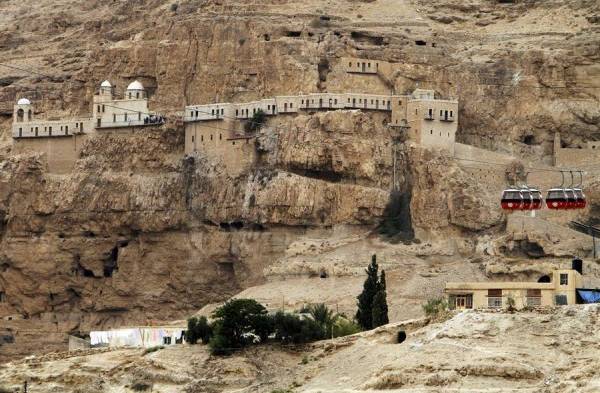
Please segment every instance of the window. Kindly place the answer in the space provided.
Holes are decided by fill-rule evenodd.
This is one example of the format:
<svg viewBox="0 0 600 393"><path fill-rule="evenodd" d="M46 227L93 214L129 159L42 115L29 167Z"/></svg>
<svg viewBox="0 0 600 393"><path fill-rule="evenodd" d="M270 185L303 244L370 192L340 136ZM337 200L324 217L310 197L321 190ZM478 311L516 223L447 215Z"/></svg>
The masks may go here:
<svg viewBox="0 0 600 393"><path fill-rule="evenodd" d="M211 112L212 115L214 115L214 109L212 109Z"/></svg>
<svg viewBox="0 0 600 393"><path fill-rule="evenodd" d="M100 112L101 111L101 107L99 104L97 107L97 111Z"/></svg>
<svg viewBox="0 0 600 393"><path fill-rule="evenodd" d="M113 114L113 122L116 122L116 114Z"/></svg>
<svg viewBox="0 0 600 393"><path fill-rule="evenodd" d="M334 99L334 104L337 104L338 102L338 100L336 99ZM594 146L594 148L595 148L595 147Z"/></svg>
<svg viewBox="0 0 600 393"><path fill-rule="evenodd" d="M50 134L52 132L52 128L50 125L49 130Z"/></svg>
<svg viewBox="0 0 600 393"><path fill-rule="evenodd" d="M221 113L223 116L224 112L224 108L221 109Z"/></svg>
<svg viewBox="0 0 600 393"><path fill-rule="evenodd" d="M352 67L352 63L350 61L349 63L349 67Z"/></svg>
<svg viewBox="0 0 600 393"><path fill-rule="evenodd" d="M222 140L222 134L219 134L219 140Z"/></svg>
<svg viewBox="0 0 600 393"><path fill-rule="evenodd" d="M291 109L293 107L293 103L290 103L289 106Z"/></svg>
<svg viewBox="0 0 600 393"><path fill-rule="evenodd" d="M237 117L238 115L239 110L237 108L235 114Z"/></svg>
<svg viewBox="0 0 600 393"><path fill-rule="evenodd" d="M453 111L450 111L450 117L454 116L453 115Z"/></svg>
<svg viewBox="0 0 600 393"><path fill-rule="evenodd" d="M201 142L203 142L203 135L201 135Z"/></svg>
<svg viewBox="0 0 600 393"><path fill-rule="evenodd" d="M142 120L141 119L141 112L138 112L138 121Z"/></svg>
<svg viewBox="0 0 600 393"><path fill-rule="evenodd" d="M304 100L302 100L302 104L304 104Z"/></svg>
<svg viewBox="0 0 600 393"><path fill-rule="evenodd" d="M440 117L444 116L443 115L443 110L440 110Z"/></svg>
<svg viewBox="0 0 600 393"><path fill-rule="evenodd" d="M566 305L568 304L567 297L566 295L556 295L555 298L555 304L558 305Z"/></svg>
<svg viewBox="0 0 600 393"><path fill-rule="evenodd" d="M568 274L562 273L560 275L560 285L568 285Z"/></svg>
<svg viewBox="0 0 600 393"><path fill-rule="evenodd" d="M271 108L270 104L269 106L268 104L267 109L270 110Z"/></svg>
<svg viewBox="0 0 600 393"><path fill-rule="evenodd" d="M399 105L402 105L402 101L400 99L398 102Z"/></svg>
<svg viewBox="0 0 600 393"><path fill-rule="evenodd" d="M171 343L171 337L163 337L163 344L168 345L172 344Z"/></svg>
<svg viewBox="0 0 600 393"><path fill-rule="evenodd" d="M140 98L140 93L138 92L136 92L136 98L140 99L138 98Z"/></svg>
<svg viewBox="0 0 600 393"><path fill-rule="evenodd" d="M199 115L199 111L195 111L195 117L198 117Z"/></svg>
<svg viewBox="0 0 600 393"><path fill-rule="evenodd" d="M211 142L213 140L213 136L211 133L210 138Z"/></svg>
<svg viewBox="0 0 600 393"><path fill-rule="evenodd" d="M102 112L105 112L105 105L102 105Z"/></svg>
<svg viewBox="0 0 600 393"><path fill-rule="evenodd" d="M194 135L191 136L191 141L194 142L195 138L194 139Z"/></svg>
<svg viewBox="0 0 600 393"><path fill-rule="evenodd" d="M124 116L124 121L127 121L128 117L127 113L125 113Z"/></svg>
<svg viewBox="0 0 600 393"><path fill-rule="evenodd" d="M415 109L415 114L418 114L418 109Z"/></svg>
<svg viewBox="0 0 600 393"><path fill-rule="evenodd" d="M372 67L371 66L371 63L368 63L368 68Z"/></svg>
<svg viewBox="0 0 600 393"><path fill-rule="evenodd" d="M432 135L433 131L434 130L430 130L430 134Z"/></svg>
<svg viewBox="0 0 600 393"><path fill-rule="evenodd" d="M488 307L493 308L498 308L502 307L502 289L488 289Z"/></svg>

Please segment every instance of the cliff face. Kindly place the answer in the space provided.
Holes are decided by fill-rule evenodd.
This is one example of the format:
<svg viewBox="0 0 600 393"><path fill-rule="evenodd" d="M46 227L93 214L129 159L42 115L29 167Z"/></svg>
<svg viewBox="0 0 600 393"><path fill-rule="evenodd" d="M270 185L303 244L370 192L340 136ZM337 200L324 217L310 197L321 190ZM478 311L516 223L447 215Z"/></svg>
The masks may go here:
<svg viewBox="0 0 600 393"><path fill-rule="evenodd" d="M32 154L15 155L10 152L10 116L15 98L27 95L35 104L38 117L88 113L92 95L100 80L111 79L120 91L131 79L140 79L150 92L150 107L175 119L184 105L221 101L237 101L318 91L386 93L406 93L417 87L434 89L442 96L460 98L459 141L548 160L554 131L560 131L566 144L574 146L595 138L599 128L598 27L594 1L532 2L513 7L486 1L457 2L353 1L264 2L131 0L118 2L42 0L30 7L13 0L0 5L0 54L12 68L0 67L0 283L7 301L0 304L0 316L14 316L0 326L11 330L17 345L1 347L0 357L33 351L39 342L62 346L62 333L184 317L207 303L222 300L244 288L264 282L264 271L285 256L293 242L316 230L322 238L336 238L340 226L370 234L392 210L402 217L392 231L414 231L419 239L434 241L450 237L467 239L464 253L476 252L469 239L497 233L505 219L496 208L496 196L483 184L478 184L450 158L408 146L400 133L385 126L388 115L345 110L271 119L257 138L258 161L250 170L232 178L220 164L199 154L184 157L182 129L175 126L131 133L98 134L87 140L72 174L49 175L43 156ZM391 61L389 73L373 75L346 74L340 63L342 55ZM452 20L440 19L439 10L445 7Z"/></svg>

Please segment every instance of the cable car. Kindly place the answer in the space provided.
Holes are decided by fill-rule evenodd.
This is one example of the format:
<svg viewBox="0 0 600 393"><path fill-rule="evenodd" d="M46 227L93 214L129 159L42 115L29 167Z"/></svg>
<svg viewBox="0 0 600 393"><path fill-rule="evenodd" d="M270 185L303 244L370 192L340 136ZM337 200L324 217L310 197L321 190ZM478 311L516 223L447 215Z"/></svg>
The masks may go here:
<svg viewBox="0 0 600 393"><path fill-rule="evenodd" d="M546 198L546 204L549 209L558 210L566 209L568 202L568 198L567 194L563 188L552 188L548 190Z"/></svg>
<svg viewBox="0 0 600 393"><path fill-rule="evenodd" d="M567 197L566 207L564 208L569 209L576 209L578 205L578 201L575 193L573 189L571 188L565 188L564 191Z"/></svg>
<svg viewBox="0 0 600 393"><path fill-rule="evenodd" d="M542 208L542 195L540 191L536 189L530 188L522 191L523 199L521 210L538 210Z"/></svg>
<svg viewBox="0 0 600 393"><path fill-rule="evenodd" d="M520 210L523 202L523 196L521 190L514 188L505 189L502 194L501 201L501 205L502 209L507 210Z"/></svg>
<svg viewBox="0 0 600 393"><path fill-rule="evenodd" d="M586 198L581 188L574 188L573 190L575 195L577 199L577 203L575 207L575 208L582 209L586 207Z"/></svg>

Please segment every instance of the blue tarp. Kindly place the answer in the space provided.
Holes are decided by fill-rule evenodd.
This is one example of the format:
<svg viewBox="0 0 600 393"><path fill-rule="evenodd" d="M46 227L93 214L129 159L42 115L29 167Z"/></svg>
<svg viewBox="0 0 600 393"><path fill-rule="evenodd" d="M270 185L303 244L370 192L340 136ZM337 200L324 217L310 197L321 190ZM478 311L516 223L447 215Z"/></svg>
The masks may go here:
<svg viewBox="0 0 600 393"><path fill-rule="evenodd" d="M583 301L585 303L600 303L600 290L589 289L577 289L577 292L580 297Z"/></svg>

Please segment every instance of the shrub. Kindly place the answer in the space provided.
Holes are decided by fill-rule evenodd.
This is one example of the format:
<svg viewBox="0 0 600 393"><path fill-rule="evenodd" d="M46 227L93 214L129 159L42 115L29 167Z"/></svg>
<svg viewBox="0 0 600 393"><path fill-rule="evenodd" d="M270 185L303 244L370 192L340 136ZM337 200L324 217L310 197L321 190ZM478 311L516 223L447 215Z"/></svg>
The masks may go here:
<svg viewBox="0 0 600 393"><path fill-rule="evenodd" d="M333 325L333 337L341 337L349 335L355 334L361 331L360 326L354 322L340 316L338 317Z"/></svg>
<svg viewBox="0 0 600 393"><path fill-rule="evenodd" d="M152 387L152 385L146 382L140 381L142 382L136 382L130 386L133 391L147 391L151 389Z"/></svg>
<svg viewBox="0 0 600 393"><path fill-rule="evenodd" d="M512 313L516 310L515 305L515 300L513 297L509 296L507 298L507 310Z"/></svg>
<svg viewBox="0 0 600 393"><path fill-rule="evenodd" d="M225 337L219 333L215 333L211 338L209 342L209 346L211 351L211 354L216 355L227 355L231 354L232 350L229 342L226 337Z"/></svg>
<svg viewBox="0 0 600 393"><path fill-rule="evenodd" d="M298 315L290 314L279 311L274 317L275 338L283 343L289 343L298 344L323 339L325 336L325 331L322 325L310 318L301 319Z"/></svg>
<svg viewBox="0 0 600 393"><path fill-rule="evenodd" d="M422 307L426 315L430 317L434 317L446 311L448 305L444 298L434 298L428 300Z"/></svg>
<svg viewBox="0 0 600 393"><path fill-rule="evenodd" d="M192 344L196 344L198 340L201 340L204 345L208 343L212 335L212 328L208 322L207 318L204 315L198 318L194 317L188 319L188 327L186 333L186 341Z"/></svg>
<svg viewBox="0 0 600 393"><path fill-rule="evenodd" d="M260 109L255 112L250 120L245 123L244 128L246 133L252 133L257 131L260 130L265 123L266 121L266 116L265 112Z"/></svg>

